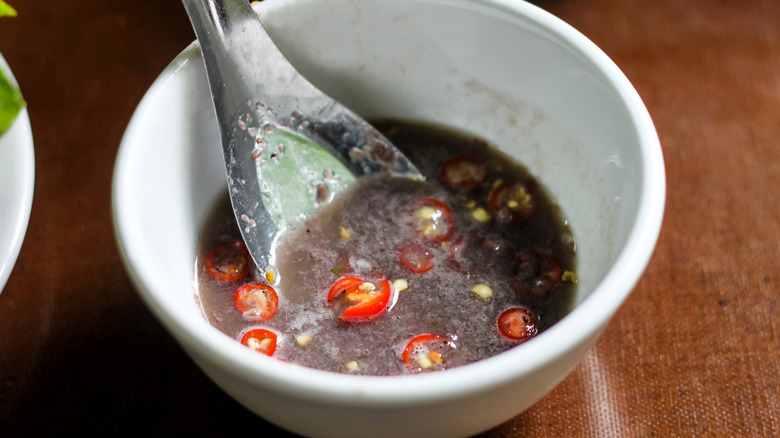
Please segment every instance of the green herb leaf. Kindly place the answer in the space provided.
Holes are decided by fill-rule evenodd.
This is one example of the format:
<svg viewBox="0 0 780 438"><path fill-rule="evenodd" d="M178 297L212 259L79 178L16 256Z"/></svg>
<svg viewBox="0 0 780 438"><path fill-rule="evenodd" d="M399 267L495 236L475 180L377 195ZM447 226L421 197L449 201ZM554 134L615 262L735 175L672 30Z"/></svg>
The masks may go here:
<svg viewBox="0 0 780 438"><path fill-rule="evenodd" d="M349 267L349 265L348 264L335 268L329 270L334 274L337 274L342 270Z"/></svg>
<svg viewBox="0 0 780 438"><path fill-rule="evenodd" d="M17 15L17 13L14 8L13 8L5 2L2 0L0 0L0 17L5 16L9 16L13 17Z"/></svg>
<svg viewBox="0 0 780 438"><path fill-rule="evenodd" d="M296 223L301 216L315 211L318 205L317 199L319 185L330 199L353 182L356 178L339 160L312 140L283 128L276 128L262 135L267 149L256 162L261 192L264 204L272 219L278 225L285 224L289 226ZM325 178L323 174L326 169L332 174L333 178Z"/></svg>
<svg viewBox="0 0 780 438"><path fill-rule="evenodd" d="M19 112L26 104L18 87L11 83L9 79L0 70L0 135L7 131L15 119Z"/></svg>

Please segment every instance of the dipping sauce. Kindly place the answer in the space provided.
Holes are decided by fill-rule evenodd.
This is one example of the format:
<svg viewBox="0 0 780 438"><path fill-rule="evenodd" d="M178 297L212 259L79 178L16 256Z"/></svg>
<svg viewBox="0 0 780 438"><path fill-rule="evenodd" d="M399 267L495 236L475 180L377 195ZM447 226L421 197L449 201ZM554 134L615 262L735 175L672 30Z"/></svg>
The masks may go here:
<svg viewBox="0 0 780 438"><path fill-rule="evenodd" d="M280 238L273 272L258 272L243 247L227 194L217 202L200 235L197 277L199 299L209 323L254 350L292 363L333 372L376 375L394 375L433 372L477 361L520 345L560 320L571 308L576 284L574 238L558 207L526 169L480 139L440 127L409 122L389 121L374 123L429 179L425 182L389 177L368 177L357 182L320 211Z"/></svg>

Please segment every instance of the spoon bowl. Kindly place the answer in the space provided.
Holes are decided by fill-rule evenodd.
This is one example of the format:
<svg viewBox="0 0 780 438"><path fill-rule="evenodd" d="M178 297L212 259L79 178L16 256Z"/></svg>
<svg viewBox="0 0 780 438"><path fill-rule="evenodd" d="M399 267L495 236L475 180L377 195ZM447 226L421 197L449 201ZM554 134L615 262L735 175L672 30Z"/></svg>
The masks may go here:
<svg viewBox="0 0 780 438"><path fill-rule="evenodd" d="M290 64L265 31L256 13L246 0L182 0L196 34L204 62L220 132L230 195L235 216L248 250L258 267L264 271L268 268L273 242L280 231L292 227L302 217L315 211L318 206L326 203L360 176L381 173L424 179L419 172L394 145L363 119L315 87Z"/></svg>

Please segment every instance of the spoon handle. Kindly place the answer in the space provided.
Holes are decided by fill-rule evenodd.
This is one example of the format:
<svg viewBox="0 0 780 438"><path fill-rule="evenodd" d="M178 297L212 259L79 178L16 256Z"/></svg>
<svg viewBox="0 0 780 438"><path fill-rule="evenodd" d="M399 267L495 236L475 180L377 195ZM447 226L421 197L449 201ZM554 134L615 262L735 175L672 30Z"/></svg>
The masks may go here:
<svg viewBox="0 0 780 438"><path fill-rule="evenodd" d="M235 123L235 113L219 110L232 108L245 103L247 99L273 103L280 90L299 99L315 100L319 98L325 103L324 95L297 72L281 53L265 31L255 12L246 0L183 0L197 37L206 68L220 126L231 128Z"/></svg>
<svg viewBox="0 0 780 438"><path fill-rule="evenodd" d="M390 142L368 123L342 105L326 95L298 73L279 50L264 29L255 11L246 0L183 0L200 45L221 137L231 201L239 226L250 254L262 270L268 266L272 246L277 232L290 226L362 175L384 173L423 179L419 172ZM328 179L326 184L315 181Z"/></svg>

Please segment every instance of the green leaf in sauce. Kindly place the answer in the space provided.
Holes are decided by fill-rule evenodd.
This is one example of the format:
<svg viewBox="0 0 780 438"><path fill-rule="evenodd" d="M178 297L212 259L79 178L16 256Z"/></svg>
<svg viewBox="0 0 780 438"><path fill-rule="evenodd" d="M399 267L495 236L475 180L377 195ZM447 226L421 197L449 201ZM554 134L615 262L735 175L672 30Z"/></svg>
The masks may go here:
<svg viewBox="0 0 780 438"><path fill-rule="evenodd" d="M260 187L264 204L274 222L278 225L293 226L301 217L314 211L318 205L331 200L333 196L348 186L355 180L355 176L335 157L321 146L307 138L282 128L276 128L263 134L265 149L261 159L256 160Z"/></svg>
<svg viewBox="0 0 780 438"><path fill-rule="evenodd" d="M338 276L339 271L340 271L349 267L351 266L347 264L348 265L343 265L329 270L334 274L337 274Z"/></svg>

